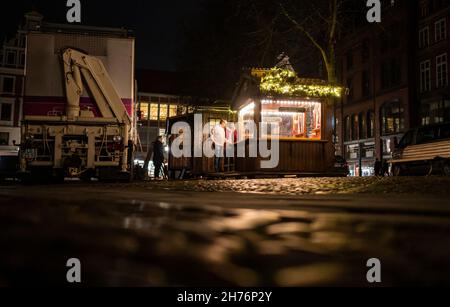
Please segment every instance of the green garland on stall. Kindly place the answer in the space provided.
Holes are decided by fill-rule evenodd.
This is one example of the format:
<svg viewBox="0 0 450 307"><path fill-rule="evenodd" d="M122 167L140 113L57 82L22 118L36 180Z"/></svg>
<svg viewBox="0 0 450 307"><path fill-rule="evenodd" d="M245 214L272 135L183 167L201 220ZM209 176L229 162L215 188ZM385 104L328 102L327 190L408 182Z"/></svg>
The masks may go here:
<svg viewBox="0 0 450 307"><path fill-rule="evenodd" d="M330 85L325 83L321 85L319 81L315 83L308 80L299 78L294 71L278 68L273 68L262 77L260 85L261 92L268 94L274 94L290 96L322 98L329 97L340 98L344 90L342 87Z"/></svg>

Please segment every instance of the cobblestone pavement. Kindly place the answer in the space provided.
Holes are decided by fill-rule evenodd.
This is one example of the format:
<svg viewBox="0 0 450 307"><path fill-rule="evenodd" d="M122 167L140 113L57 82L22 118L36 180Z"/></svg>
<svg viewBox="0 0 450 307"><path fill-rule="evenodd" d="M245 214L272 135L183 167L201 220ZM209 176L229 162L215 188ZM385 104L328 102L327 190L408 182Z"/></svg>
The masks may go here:
<svg viewBox="0 0 450 307"><path fill-rule="evenodd" d="M66 260L73 257L81 259L83 285L163 286L167 285L206 286L368 286L366 279L366 263L369 258L380 258L382 265L382 285L450 285L450 223L449 178L430 177L426 178L339 178L158 182L123 184L72 184L49 186L0 186L0 285L65 285Z"/></svg>
<svg viewBox="0 0 450 307"><path fill-rule="evenodd" d="M193 191L257 193L274 194L297 195L316 194L314 195L341 194L411 194L450 195L450 177L372 177L324 178L296 178L274 179L227 180L204 180L178 181L149 182L136 184L136 186L152 189L152 188L161 189Z"/></svg>

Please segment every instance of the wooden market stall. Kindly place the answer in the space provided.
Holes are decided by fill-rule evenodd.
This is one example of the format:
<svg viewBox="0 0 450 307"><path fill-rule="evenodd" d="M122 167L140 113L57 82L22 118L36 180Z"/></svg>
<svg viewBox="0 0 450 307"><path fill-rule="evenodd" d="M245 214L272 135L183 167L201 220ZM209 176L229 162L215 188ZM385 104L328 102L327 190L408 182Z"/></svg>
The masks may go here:
<svg viewBox="0 0 450 307"><path fill-rule="evenodd" d="M190 157L183 156L179 158L175 157L171 151L169 151L168 167L169 171L169 178L174 179L178 179L192 177L199 177L214 173L214 158L204 156L200 157L194 157L194 148L195 144L194 138L195 128L195 116L201 115L201 129L208 124L211 128L220 123L222 119L231 122L235 121L236 112L232 111L229 104L225 103L221 103L208 106L193 106L189 108L189 112L185 115L171 118L167 120L167 130L169 134L168 142L170 149L175 139L181 137L190 139L186 144L190 144ZM191 134L189 135L183 131L171 134L172 129L174 125L181 122L188 123ZM234 170L234 158L227 158L223 160L223 167L225 171L230 171ZM211 136L208 134L201 133L201 142L205 141ZM183 143L181 147L185 145Z"/></svg>
<svg viewBox="0 0 450 307"><path fill-rule="evenodd" d="M334 161L333 126L333 99L339 98L343 92L343 88L329 84L322 80L299 78L292 68L283 68L278 67L270 69L250 69L244 72L236 90L233 100L233 109L237 111L237 116L240 123L253 121L257 124L274 122L278 124L279 156L279 163L277 167L266 169L261 168L262 157L249 158L249 137L244 130L241 134L240 142L245 142L246 152L246 157L236 158L235 171L243 173L307 174L325 174L333 168ZM272 138L265 136L258 130L257 138L259 143L262 137Z"/></svg>

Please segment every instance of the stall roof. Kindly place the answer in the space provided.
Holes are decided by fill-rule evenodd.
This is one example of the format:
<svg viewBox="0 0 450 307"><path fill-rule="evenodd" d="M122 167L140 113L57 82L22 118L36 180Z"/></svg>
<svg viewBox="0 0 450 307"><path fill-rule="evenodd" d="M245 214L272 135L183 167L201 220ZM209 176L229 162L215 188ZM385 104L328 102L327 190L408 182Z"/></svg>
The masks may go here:
<svg viewBox="0 0 450 307"><path fill-rule="evenodd" d="M298 97L321 98L327 98L332 97L337 98L341 97L344 92L344 88L336 85L331 84L323 80L319 79L300 78L293 70L284 69L276 67L274 68L265 70L259 69L255 69L251 71L252 76L260 79L259 84L260 90L262 94L273 95L277 95L287 97Z"/></svg>

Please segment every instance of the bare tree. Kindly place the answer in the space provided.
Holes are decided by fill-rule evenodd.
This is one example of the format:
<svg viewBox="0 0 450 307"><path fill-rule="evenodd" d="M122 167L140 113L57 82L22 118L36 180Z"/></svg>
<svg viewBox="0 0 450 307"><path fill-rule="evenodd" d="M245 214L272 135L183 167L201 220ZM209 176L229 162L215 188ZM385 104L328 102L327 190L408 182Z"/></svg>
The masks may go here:
<svg viewBox="0 0 450 307"><path fill-rule="evenodd" d="M296 30L306 37L311 44L315 47L321 56L326 70L328 82L334 84L337 82L336 73L336 48L335 46L340 25L342 24L340 18L343 17L343 6L346 0L326 0L322 1L296 1L298 6L292 5L288 9L287 3L280 2L279 4L282 15L293 25Z"/></svg>

